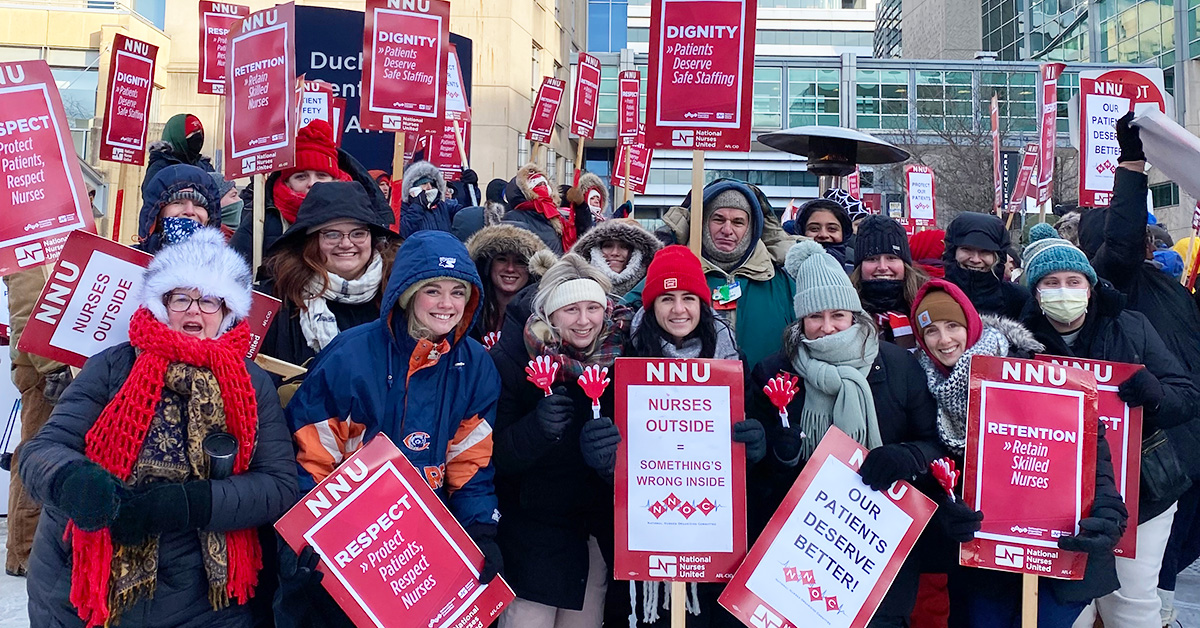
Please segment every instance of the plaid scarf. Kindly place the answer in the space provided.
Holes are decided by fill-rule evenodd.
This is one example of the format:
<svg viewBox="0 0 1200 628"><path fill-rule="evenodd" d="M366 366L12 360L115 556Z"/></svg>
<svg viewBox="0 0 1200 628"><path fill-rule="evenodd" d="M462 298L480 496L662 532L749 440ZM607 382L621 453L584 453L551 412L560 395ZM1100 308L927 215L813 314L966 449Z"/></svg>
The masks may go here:
<svg viewBox="0 0 1200 628"><path fill-rule="evenodd" d="M581 350L567 343L563 343L552 327L534 315L529 318L524 329L524 341L527 352L531 358L542 355L554 356L560 364L556 382L574 382L583 372L586 367L593 365L612 368L616 358L621 357L623 348L628 339L632 310L623 306L616 306L606 317L603 328L590 350Z"/></svg>

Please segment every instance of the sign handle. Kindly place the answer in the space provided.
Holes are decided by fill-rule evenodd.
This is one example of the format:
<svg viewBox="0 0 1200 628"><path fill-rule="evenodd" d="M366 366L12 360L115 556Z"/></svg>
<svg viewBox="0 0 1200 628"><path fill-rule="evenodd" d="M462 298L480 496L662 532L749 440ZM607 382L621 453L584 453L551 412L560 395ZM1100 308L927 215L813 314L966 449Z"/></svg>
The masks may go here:
<svg viewBox="0 0 1200 628"><path fill-rule="evenodd" d="M704 150L693 150L692 182L690 206L690 223L689 246L697 258L701 257L701 250L703 210L704 164ZM697 203L701 205L701 210L698 214L695 209Z"/></svg>
<svg viewBox="0 0 1200 628"><path fill-rule="evenodd" d="M226 112L226 98L223 94L218 97L218 106L216 120L216 130L215 139L213 147L214 153L214 159L221 167L224 171L225 139L225 127L224 120Z"/></svg>
<svg viewBox="0 0 1200 628"><path fill-rule="evenodd" d="M630 198L631 159L632 150L632 146L627 146L625 151L624 170L624 189L623 202L629 202Z"/></svg>
<svg viewBox="0 0 1200 628"><path fill-rule="evenodd" d="M395 140L392 164L392 182L399 182L403 180L404 162L404 147L406 139L406 132L397 132L393 135ZM407 193L407 190L401 190L402 193Z"/></svg>
<svg viewBox="0 0 1200 628"><path fill-rule="evenodd" d="M1047 208L1051 203L1053 201L1047 200L1047 202L1041 204L1039 208L1039 223L1046 223L1045 217L1046 217Z"/></svg>
<svg viewBox="0 0 1200 628"><path fill-rule="evenodd" d="M671 581L671 628L685 628L686 622L686 612L687 594L686 589L687 583Z"/></svg>
<svg viewBox="0 0 1200 628"><path fill-rule="evenodd" d="M583 170L584 149L585 138L581 135L577 144L577 151L575 163L576 164L573 182L573 187L578 186L580 177Z"/></svg>
<svg viewBox="0 0 1200 628"><path fill-rule="evenodd" d="M257 276L258 270L262 263L263 249L263 236L265 217L265 202L266 186L264 173L254 174L253 182L254 186L253 209L253 229L252 233L253 249L253 276Z"/></svg>
<svg viewBox="0 0 1200 628"><path fill-rule="evenodd" d="M1008 219L1007 217L1005 228L1006 230L1010 230L1016 212L1009 212Z"/></svg>
<svg viewBox="0 0 1200 628"><path fill-rule="evenodd" d="M120 243L121 222L123 215L123 206L125 191L122 187L116 191L115 198L115 204L111 224L111 237L112 241Z"/></svg>
<svg viewBox="0 0 1200 628"><path fill-rule="evenodd" d="M459 121L453 120L453 126L462 169L467 169L469 166L469 162L464 143L464 138Z"/></svg>
<svg viewBox="0 0 1200 628"><path fill-rule="evenodd" d="M1037 628L1038 620L1038 576L1033 574L1022 574L1022 581L1023 588L1022 601L1022 628Z"/></svg>

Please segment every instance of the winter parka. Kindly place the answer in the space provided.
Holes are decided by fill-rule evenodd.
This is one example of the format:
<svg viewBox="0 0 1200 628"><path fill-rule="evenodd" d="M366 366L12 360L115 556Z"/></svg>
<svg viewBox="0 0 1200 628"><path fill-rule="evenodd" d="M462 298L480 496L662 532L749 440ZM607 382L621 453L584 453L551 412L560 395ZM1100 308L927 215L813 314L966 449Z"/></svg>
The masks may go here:
<svg viewBox="0 0 1200 628"><path fill-rule="evenodd" d="M544 393L526 379L524 369L530 358L523 340L524 327L532 311L532 302L538 287L530 286L517 295L507 308L505 325L498 343L489 351L503 382L495 435L496 489L502 512L498 541L504 556L505 578L520 598L558 608L582 610L589 564L588 537L595 536L608 565L606 572L611 578L614 540L613 519L613 486L584 462L579 443L582 426L592 419L591 401L576 383L566 384L567 393L574 403L573 419L559 440L547 440L538 424L536 408ZM602 416L613 417L613 386L609 386L600 400Z"/></svg>
<svg viewBox="0 0 1200 628"><path fill-rule="evenodd" d="M449 190L443 175L438 167L427 161L421 161L410 165L405 169L401 191L403 198L400 219L400 233L403 238L423 230L436 230L450 232L454 216L463 206L453 197L453 192ZM409 190L422 178L432 178L439 196L428 208L409 194Z"/></svg>
<svg viewBox="0 0 1200 628"><path fill-rule="evenodd" d="M170 165L183 164L192 165L200 168L206 172L214 172L212 162L207 156L197 155L194 159L190 158L186 136L186 124L189 114L177 114L166 121L161 140L151 143L148 148L147 167L143 177L143 185L152 180L160 170Z"/></svg>
<svg viewBox="0 0 1200 628"><path fill-rule="evenodd" d="M384 294L379 319L342 332L321 352L285 411L299 451L301 489L306 491L329 474L348 456L380 432L386 434L425 478L461 524L494 524L498 517L493 483L492 432L499 392L499 377L484 347L466 335L477 314L481 281L463 245L447 232L427 231L414 234L400 249ZM464 315L456 330L440 344L417 340L408 334L405 312L396 305L401 294L416 282L439 277L459 279L472 287Z"/></svg>
<svg viewBox="0 0 1200 628"><path fill-rule="evenodd" d="M1158 409L1143 408L1143 436L1148 437L1158 428L1165 429L1190 422L1200 404L1200 391L1144 315L1124 308L1124 297L1106 281L1102 280L1094 286L1084 325L1074 345L1068 346L1034 301L1029 302L1022 320L1025 325L1046 348L1047 354L1144 365L1161 383L1164 395ZM1143 490L1139 497L1138 524L1160 515L1190 487L1185 476L1172 493L1153 499Z"/></svg>
<svg viewBox="0 0 1200 628"><path fill-rule="evenodd" d="M582 236L573 247L572 251L578 254L599 270L612 283L612 293L614 297L621 297L644 279L650 262L654 255L662 246L658 240L635 221L622 219L615 219L602 222ZM627 245L631 250L626 266L621 273L614 273L604 259L602 248L603 244L611 239ZM577 207L575 211L586 211L586 206L582 210Z"/></svg>
<svg viewBox="0 0 1200 628"><path fill-rule="evenodd" d="M205 198L208 215L207 226L218 227L220 223L220 196L212 178L208 173L195 166L183 164L169 166L160 170L156 176L142 187L142 204L138 218L138 234L140 242L134 247L151 254L155 254L163 247L160 219L161 211L173 193L186 188L191 188L201 193Z"/></svg>
<svg viewBox="0 0 1200 628"><path fill-rule="evenodd" d="M20 472L27 491L44 506L34 541L27 582L31 625L39 627L83 626L69 600L72 563L71 546L62 541L69 517L48 500L56 474L70 464L85 461L85 435L130 375L137 352L128 342L107 349L91 357L55 407L49 422L34 439L23 445ZM250 361L246 361L259 410L257 442L248 472L222 480L212 480L212 516L204 530L230 531L270 525L298 500L294 455L276 391L267 373ZM213 611L208 598L209 586L197 535L194 531L163 533L159 539L158 578L153 598L144 599L122 614L118 625L124 628L175 626L190 628L247 627L252 624L250 605L234 604L220 611ZM259 579L274 578L274 574L262 571ZM273 552L274 547L264 546L264 555Z"/></svg>
<svg viewBox="0 0 1200 628"><path fill-rule="evenodd" d="M962 268L955 259L958 246L971 246L996 252L998 261L1002 268L1006 248L1010 247L1010 238L1001 221L994 216L972 212L963 212L949 224L946 230L943 260L945 271L945 279L955 284L964 292L979 314L994 314L1018 321L1026 304L1031 298L1030 291L1025 286L1003 280L996 271L975 271Z"/></svg>

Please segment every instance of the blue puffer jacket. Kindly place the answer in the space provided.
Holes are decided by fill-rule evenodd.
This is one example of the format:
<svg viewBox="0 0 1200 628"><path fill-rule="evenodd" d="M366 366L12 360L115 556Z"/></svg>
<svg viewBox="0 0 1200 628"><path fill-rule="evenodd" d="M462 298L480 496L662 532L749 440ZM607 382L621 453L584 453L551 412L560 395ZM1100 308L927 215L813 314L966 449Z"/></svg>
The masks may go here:
<svg viewBox="0 0 1200 628"><path fill-rule="evenodd" d="M209 216L208 226L220 226L220 195L209 173L198 167L185 164L174 164L161 169L142 189L142 206L139 214L138 235L141 241L136 248L155 255L162 247L160 217L161 211L169 198L174 192L187 188L195 189L205 197Z"/></svg>
<svg viewBox="0 0 1200 628"><path fill-rule="evenodd" d="M409 166L405 171L400 193L404 194L400 217L400 235L406 238L420 231L426 230L451 231L454 216L462 207L459 201L454 199L439 168L426 161L420 161ZM428 207L420 203L408 193L418 180L431 179L439 193L436 201Z"/></svg>
<svg viewBox="0 0 1200 628"><path fill-rule="evenodd" d="M307 490L334 470L351 453L380 432L387 435L423 475L463 526L498 521L492 462L492 436L501 378L482 344L466 336L477 314L483 284L464 245L448 232L422 231L407 239L399 251L385 291L379 320L340 333L321 353L285 411L299 449L300 489ZM463 317L455 332L440 344L415 339L408 334L405 312L396 307L399 296L416 283L439 277L457 278L473 286Z"/></svg>

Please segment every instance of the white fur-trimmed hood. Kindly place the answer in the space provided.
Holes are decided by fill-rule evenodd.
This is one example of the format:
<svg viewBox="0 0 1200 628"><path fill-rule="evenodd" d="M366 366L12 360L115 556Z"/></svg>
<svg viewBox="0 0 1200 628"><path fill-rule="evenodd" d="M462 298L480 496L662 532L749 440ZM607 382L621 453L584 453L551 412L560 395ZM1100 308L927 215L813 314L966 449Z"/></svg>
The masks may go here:
<svg viewBox="0 0 1200 628"><path fill-rule="evenodd" d="M226 245L223 234L217 228L200 228L185 242L166 245L154 258L145 272L140 302L161 322L167 322L167 310L162 300L163 295L178 288L195 289L205 296L214 296L224 299L233 321L244 319L249 315L251 300L251 271L240 255ZM226 321L225 329L231 321Z"/></svg>

